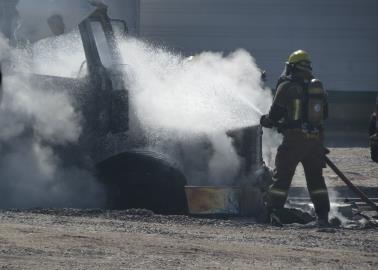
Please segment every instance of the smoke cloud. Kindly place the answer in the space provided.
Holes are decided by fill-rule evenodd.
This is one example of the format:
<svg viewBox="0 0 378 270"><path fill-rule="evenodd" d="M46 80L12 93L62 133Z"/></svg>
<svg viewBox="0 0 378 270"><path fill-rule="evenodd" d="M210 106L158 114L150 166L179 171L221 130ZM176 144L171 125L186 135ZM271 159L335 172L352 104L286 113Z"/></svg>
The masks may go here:
<svg viewBox="0 0 378 270"><path fill-rule="evenodd" d="M247 51L240 49L226 56L221 53L205 52L195 56L187 58L163 48L154 46L135 39L130 39L122 42L120 47L124 63L133 102L132 109L135 113L149 139L151 145L162 148L170 153L175 152L174 141L185 141L187 145L184 150L185 159L205 161L210 156L210 161L207 167L203 165L184 170L190 183L204 184L209 181L213 184L233 184L238 172L240 162L232 144L231 139L227 137L226 131L258 125L262 110L266 112L271 103L271 92L261 84L261 73L252 56ZM205 136L202 149L191 150L191 145L198 143ZM171 149L167 149L167 144L172 145Z"/></svg>
<svg viewBox="0 0 378 270"><path fill-rule="evenodd" d="M133 39L122 43L121 48L123 58L126 65L126 71L131 79L130 84L138 117L150 128L157 127L184 131L188 133L208 133L245 127L258 124L261 115L260 111L266 111L271 102L271 94L262 87L260 80L261 73L251 55L242 49L225 56L221 53L207 52L188 58L173 53L167 50L149 45L138 40Z"/></svg>
<svg viewBox="0 0 378 270"><path fill-rule="evenodd" d="M0 207L5 208L15 207L20 208L41 207L90 207L101 206L103 202L103 195L100 188L91 173L83 169L73 166L67 166L57 150L56 147L73 145L77 144L81 133L81 117L72 104L72 98L67 94L54 89L44 90L33 87L31 81L31 73L36 73L32 59L31 48L21 50L8 47L7 42L4 38L0 37L1 62L7 63L3 83L3 99L0 108ZM45 57L44 65L53 67L54 63L50 62ZM67 64L60 69L67 69Z"/></svg>
<svg viewBox="0 0 378 270"><path fill-rule="evenodd" d="M182 169L191 184L219 184L230 185L234 183L241 165L230 138L226 136L226 131L257 125L262 111L266 113L271 103L271 92L262 85L260 78L261 74L252 56L246 50L238 50L228 55L220 53L207 52L188 58L164 48L158 47L136 39L120 40L121 56L123 60L127 86L130 91L131 103L131 128L135 135L147 137L149 147L167 154L174 158L184 160L185 165ZM74 78L78 76L79 69L85 58L77 30L61 36L45 39L23 49L11 49L3 38L0 38L1 50L1 61L7 63L8 69L4 82L4 97L0 112L0 188L2 195L0 199L0 207L100 207L104 200L103 189L89 171L69 164L56 148L67 147L78 144L82 131L82 119L80 113L75 109L73 97L56 89L43 90L32 86L30 73L34 73Z"/></svg>
<svg viewBox="0 0 378 270"><path fill-rule="evenodd" d="M275 168L275 157L277 150L278 147L282 140L282 135L275 130L263 128L263 149L263 159L267 166L271 168Z"/></svg>
<svg viewBox="0 0 378 270"><path fill-rule="evenodd" d="M76 29L68 33L55 37L50 37L39 41L34 44L32 48L33 62L32 64L33 72L39 74L56 76L72 78L76 78L80 75L79 70L81 65L85 60L85 55L80 36L79 31Z"/></svg>

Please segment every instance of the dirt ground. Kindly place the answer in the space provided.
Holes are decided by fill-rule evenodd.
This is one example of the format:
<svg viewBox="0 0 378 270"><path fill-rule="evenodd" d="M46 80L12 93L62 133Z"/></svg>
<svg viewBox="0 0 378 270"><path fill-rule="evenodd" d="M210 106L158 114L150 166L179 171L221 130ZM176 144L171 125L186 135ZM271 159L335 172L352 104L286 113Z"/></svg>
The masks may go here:
<svg viewBox="0 0 378 270"><path fill-rule="evenodd" d="M286 225L278 227L257 224L251 219L235 218L221 219L199 218L184 216L166 216L156 215L146 210L111 211L62 209L58 210L36 209L32 210L0 210L0 269L378 269L378 227L361 229L319 228L312 225ZM369 161L369 153L367 148L333 148L330 156L358 186L373 189L378 186L378 164ZM342 185L341 180L336 180L334 174L327 169L325 174L329 187ZM301 170L298 170L293 186L304 186Z"/></svg>
<svg viewBox="0 0 378 270"><path fill-rule="evenodd" d="M364 187L378 188L378 163L373 162L370 158L369 148L356 147L352 148L330 148L331 152L328 156L335 165L356 185ZM328 187L346 186L328 166L324 171L324 174ZM304 173L302 168L300 165L297 170L296 175L293 180L293 186L301 186L305 185L303 180L304 178ZM378 197L377 193L376 197Z"/></svg>

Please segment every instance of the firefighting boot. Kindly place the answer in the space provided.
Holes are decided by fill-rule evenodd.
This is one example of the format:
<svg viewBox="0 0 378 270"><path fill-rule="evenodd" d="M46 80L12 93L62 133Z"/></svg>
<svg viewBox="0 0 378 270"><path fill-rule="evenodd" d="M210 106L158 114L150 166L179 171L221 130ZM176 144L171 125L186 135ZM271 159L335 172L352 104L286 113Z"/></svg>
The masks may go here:
<svg viewBox="0 0 378 270"><path fill-rule="evenodd" d="M317 216L317 225L320 227L328 227L330 225L328 217L328 213L319 213Z"/></svg>

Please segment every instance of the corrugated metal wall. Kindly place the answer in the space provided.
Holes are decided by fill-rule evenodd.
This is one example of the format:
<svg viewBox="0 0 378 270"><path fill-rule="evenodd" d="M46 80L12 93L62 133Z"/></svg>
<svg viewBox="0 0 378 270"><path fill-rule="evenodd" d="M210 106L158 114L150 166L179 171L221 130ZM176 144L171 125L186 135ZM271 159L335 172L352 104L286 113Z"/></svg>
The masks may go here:
<svg viewBox="0 0 378 270"><path fill-rule="evenodd" d="M259 66L268 71L269 84L272 86L279 75L288 56L292 51L301 48L308 50L312 54L315 73L324 83L329 90L350 91L378 91L378 0L372 0L263 0L141 0L141 28L142 36L150 40L162 43L187 54L197 53L206 50L230 52L238 48L245 48L254 56Z"/></svg>

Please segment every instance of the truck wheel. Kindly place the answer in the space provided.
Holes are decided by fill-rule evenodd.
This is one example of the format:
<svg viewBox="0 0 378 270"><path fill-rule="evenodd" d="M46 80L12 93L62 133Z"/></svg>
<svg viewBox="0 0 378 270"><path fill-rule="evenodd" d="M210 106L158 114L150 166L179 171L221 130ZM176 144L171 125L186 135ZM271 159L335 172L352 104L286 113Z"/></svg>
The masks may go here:
<svg viewBox="0 0 378 270"><path fill-rule="evenodd" d="M102 183L106 186L107 192L107 208L114 209L122 209L139 208L151 210L156 213L163 214L183 214L187 213L187 205L185 191L186 179L181 172L168 157L162 155L155 152L136 150L122 153L106 160L97 165L98 176Z"/></svg>

